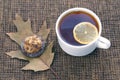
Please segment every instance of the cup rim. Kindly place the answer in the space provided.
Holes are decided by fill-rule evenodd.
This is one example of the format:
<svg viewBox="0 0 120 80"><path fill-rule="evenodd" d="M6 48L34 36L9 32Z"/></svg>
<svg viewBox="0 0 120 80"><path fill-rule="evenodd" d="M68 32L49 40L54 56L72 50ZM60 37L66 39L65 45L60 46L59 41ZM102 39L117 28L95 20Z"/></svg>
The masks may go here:
<svg viewBox="0 0 120 80"><path fill-rule="evenodd" d="M92 10L85 8L79 7L75 7L77 8L71 8L63 12L58 18L56 22L56 27L55 25L56 33L59 40L60 38L60 42L61 41L65 44L69 46L79 48L86 47L96 42L100 36L101 34L102 29L102 25L100 19ZM82 46L76 45L72 45L68 43L63 40L58 29L59 25L59 23L63 17L67 14L71 12L73 12L74 11L83 11L90 14L91 15L95 18L99 26L99 34L97 38L88 44Z"/></svg>

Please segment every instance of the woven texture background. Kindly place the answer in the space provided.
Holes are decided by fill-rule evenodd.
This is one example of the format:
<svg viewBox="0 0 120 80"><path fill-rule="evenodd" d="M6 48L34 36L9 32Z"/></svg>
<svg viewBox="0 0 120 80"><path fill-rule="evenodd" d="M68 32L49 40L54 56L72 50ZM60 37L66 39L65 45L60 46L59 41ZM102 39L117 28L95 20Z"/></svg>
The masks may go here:
<svg viewBox="0 0 120 80"><path fill-rule="evenodd" d="M48 40L51 41L51 40L55 40L54 47L55 45L55 57L52 65L51 66L61 79L62 80L120 80L120 1L118 0L0 0L0 80L58 80L53 74L50 70L40 72L26 71L22 71L21 68L28 63L28 62L21 60L16 59L12 59L4 53L6 52L19 49L19 46L12 41L5 33L11 32L15 32L17 31L15 26L12 21L15 17L15 13L19 13L23 18L25 20L27 20L27 18L30 18L32 22L32 28L34 33L38 32L39 29L42 24L42 23L45 19L47 22L48 27L52 29L49 36ZM110 49L109 50L97 49L92 53L89 55L82 57L74 57L67 54L63 51L62 50L58 44L56 37L55 30L55 24L58 17L61 13L68 9L75 7L84 7L92 10L100 17L103 26L102 35L110 40L112 44Z"/></svg>

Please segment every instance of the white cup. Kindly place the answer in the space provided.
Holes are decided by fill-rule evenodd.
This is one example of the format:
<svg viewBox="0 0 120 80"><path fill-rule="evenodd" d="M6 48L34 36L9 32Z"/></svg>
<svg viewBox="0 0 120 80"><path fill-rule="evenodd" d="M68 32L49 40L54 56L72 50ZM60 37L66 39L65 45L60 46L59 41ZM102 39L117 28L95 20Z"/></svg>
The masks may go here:
<svg viewBox="0 0 120 80"><path fill-rule="evenodd" d="M73 8L69 9L61 14L58 18L57 23L56 21L56 25L55 29L56 27L56 32L58 40L60 46L63 50L64 51L68 54L74 56L84 56L91 53L96 48L108 49L109 48L111 44L109 40L101 36L102 27L101 22L98 16L92 11L88 9L84 8ZM68 43L65 41L64 40L61 36L59 28L59 24L60 22L66 14L68 14L72 12L76 12L74 11L81 11L89 14L95 18L98 24L99 28L99 35L95 40L88 44L80 46L72 45Z"/></svg>

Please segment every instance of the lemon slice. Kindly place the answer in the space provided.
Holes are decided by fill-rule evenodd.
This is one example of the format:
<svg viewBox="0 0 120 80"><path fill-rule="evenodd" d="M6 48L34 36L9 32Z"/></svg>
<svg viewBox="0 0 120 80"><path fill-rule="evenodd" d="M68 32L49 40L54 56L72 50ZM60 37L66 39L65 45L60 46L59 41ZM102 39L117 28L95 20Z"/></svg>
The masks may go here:
<svg viewBox="0 0 120 80"><path fill-rule="evenodd" d="M98 30L97 30L96 26L88 22L82 22L78 24L74 27L73 32L74 39L78 42L82 44L88 44L97 38L98 34Z"/></svg>

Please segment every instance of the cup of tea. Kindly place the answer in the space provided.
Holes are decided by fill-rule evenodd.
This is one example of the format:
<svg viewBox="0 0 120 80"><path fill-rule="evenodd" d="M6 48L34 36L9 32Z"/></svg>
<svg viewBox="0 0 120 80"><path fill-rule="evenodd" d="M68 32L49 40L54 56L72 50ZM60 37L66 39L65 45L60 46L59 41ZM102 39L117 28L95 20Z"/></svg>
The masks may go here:
<svg viewBox="0 0 120 80"><path fill-rule="evenodd" d="M58 18L56 22L56 24L55 28L58 40L58 42L63 51L64 51L68 54L74 56L84 56L91 53L93 51L97 48L107 49L109 48L111 44L109 40L101 36L102 26L101 22L98 16L92 11L88 9L84 8L73 8L69 9L62 13ZM76 25L80 25L78 24L83 23L86 22L87 22L93 25L94 25L94 27L97 31L98 34L94 40L86 44L83 44L77 41L74 36L73 31ZM86 38L86 39L90 39L88 38L90 37ZM80 38L83 40L85 39ZM89 35L91 35L90 32ZM92 33L93 35L95 34L93 33ZM80 29L82 29L81 27ZM86 29L88 29L87 27ZM93 32L92 30L91 32Z"/></svg>

